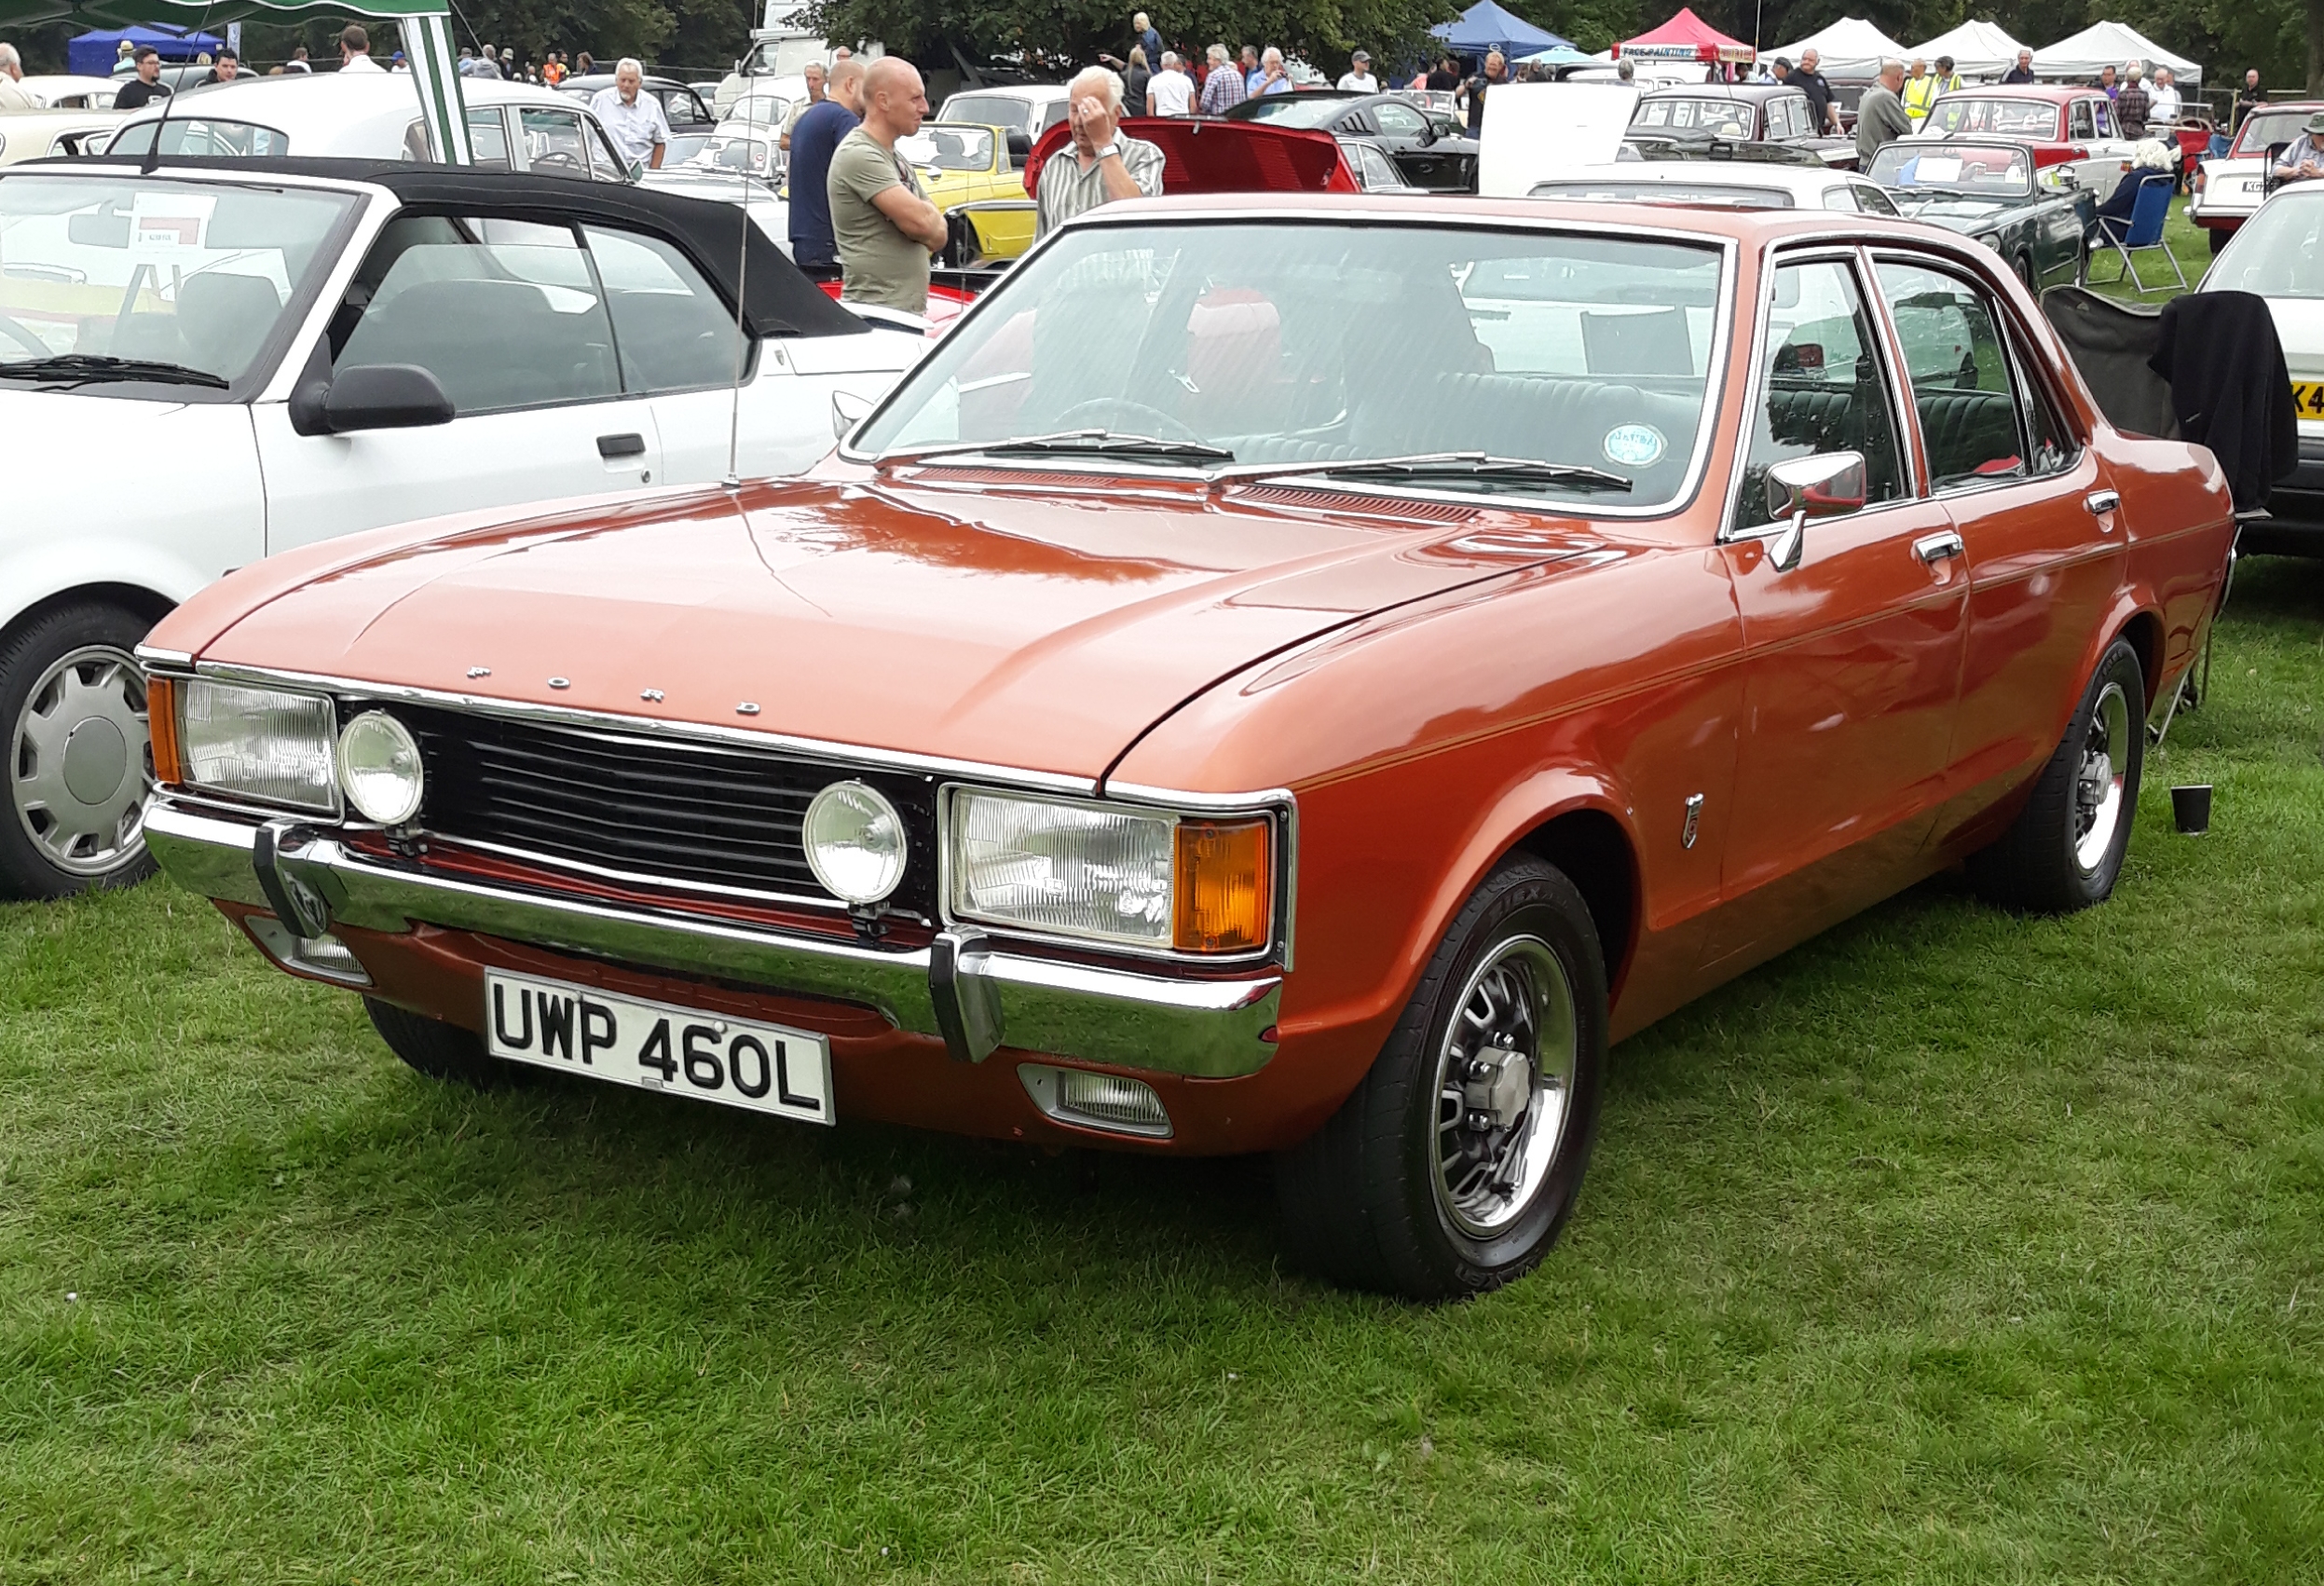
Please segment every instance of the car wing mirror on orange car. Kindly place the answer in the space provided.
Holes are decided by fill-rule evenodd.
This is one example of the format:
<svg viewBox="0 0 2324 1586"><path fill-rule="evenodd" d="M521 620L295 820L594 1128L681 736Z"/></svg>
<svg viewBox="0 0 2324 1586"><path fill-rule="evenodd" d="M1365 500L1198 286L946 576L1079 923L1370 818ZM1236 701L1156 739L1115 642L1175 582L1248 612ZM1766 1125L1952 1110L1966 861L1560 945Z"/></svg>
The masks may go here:
<svg viewBox="0 0 2324 1586"><path fill-rule="evenodd" d="M1865 458L1860 453L1850 451L1792 458L1770 466L1765 477L1767 524L1733 534L1734 540L1757 540L1767 543L1770 562L1777 571L1789 571L1799 566L1804 554L1804 526L1809 519L1840 515L1863 509L1867 496Z"/></svg>

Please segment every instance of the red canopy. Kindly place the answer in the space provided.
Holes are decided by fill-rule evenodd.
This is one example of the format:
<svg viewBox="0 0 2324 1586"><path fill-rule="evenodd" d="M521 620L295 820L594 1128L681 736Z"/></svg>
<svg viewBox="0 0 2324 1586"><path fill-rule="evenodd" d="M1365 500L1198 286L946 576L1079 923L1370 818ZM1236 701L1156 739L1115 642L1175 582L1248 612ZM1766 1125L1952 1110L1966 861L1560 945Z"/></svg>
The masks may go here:
<svg viewBox="0 0 2324 1586"><path fill-rule="evenodd" d="M1615 46L1614 55L1719 62L1751 63L1757 57L1753 47L1719 32L1685 7L1677 14L1661 26Z"/></svg>

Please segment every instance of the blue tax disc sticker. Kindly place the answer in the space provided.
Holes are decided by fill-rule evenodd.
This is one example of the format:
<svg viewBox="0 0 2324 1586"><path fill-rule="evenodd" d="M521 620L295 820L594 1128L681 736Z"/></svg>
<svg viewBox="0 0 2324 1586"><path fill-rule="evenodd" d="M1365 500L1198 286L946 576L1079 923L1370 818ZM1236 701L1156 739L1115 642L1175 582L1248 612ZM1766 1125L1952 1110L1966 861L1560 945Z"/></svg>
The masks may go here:
<svg viewBox="0 0 2324 1586"><path fill-rule="evenodd" d="M1648 467L1662 456L1666 446L1665 439L1660 431L1648 425L1633 423L1619 426L1607 432L1603 443L1603 450L1607 458L1619 464L1633 467Z"/></svg>

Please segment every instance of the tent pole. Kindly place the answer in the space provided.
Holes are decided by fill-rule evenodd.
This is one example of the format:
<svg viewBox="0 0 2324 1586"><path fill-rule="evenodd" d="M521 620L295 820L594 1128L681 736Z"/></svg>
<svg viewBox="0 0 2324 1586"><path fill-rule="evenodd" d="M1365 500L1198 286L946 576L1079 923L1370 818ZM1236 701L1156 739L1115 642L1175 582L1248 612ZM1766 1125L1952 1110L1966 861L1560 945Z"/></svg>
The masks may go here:
<svg viewBox="0 0 2324 1586"><path fill-rule="evenodd" d="M397 17L407 62L440 157L447 164L466 166L474 164L448 11Z"/></svg>

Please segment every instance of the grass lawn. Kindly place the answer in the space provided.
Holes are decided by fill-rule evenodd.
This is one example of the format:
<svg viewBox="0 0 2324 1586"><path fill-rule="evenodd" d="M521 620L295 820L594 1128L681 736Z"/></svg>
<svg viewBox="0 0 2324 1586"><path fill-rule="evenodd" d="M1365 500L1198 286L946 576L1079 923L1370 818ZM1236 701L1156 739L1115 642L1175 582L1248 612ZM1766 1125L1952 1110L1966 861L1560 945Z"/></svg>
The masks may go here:
<svg viewBox="0 0 2324 1586"><path fill-rule="evenodd" d="M2092 289L2125 302L2158 308L2180 291L2165 260L2147 251L2135 255L2138 271L2148 290L2142 294L2126 281L2117 280L2122 259L2111 250L2092 254L2091 270L2098 278ZM2173 200L2164 235L2164 244L2178 263L2190 290L2198 285L2213 259L2208 233L2186 219L2187 198L2181 196Z"/></svg>
<svg viewBox="0 0 2324 1586"><path fill-rule="evenodd" d="M2114 902L2064 922L2004 918L1940 880L1793 953L1618 1049L1594 1171L1569 1235L1535 1277L1484 1301L1429 1311L1329 1291L1277 1270L1263 1166L1053 1157L865 1127L822 1132L573 1082L483 1098L421 1081L373 1039L354 999L275 975L204 905L170 886L0 913L0 1581L561 1582L1255 1580L2279 1583L2324 1578L2324 567L2262 559L2246 564L2219 646L2215 696L2151 765L2135 845ZM2166 783L2215 782L2218 827L2200 841L2170 833Z"/></svg>

